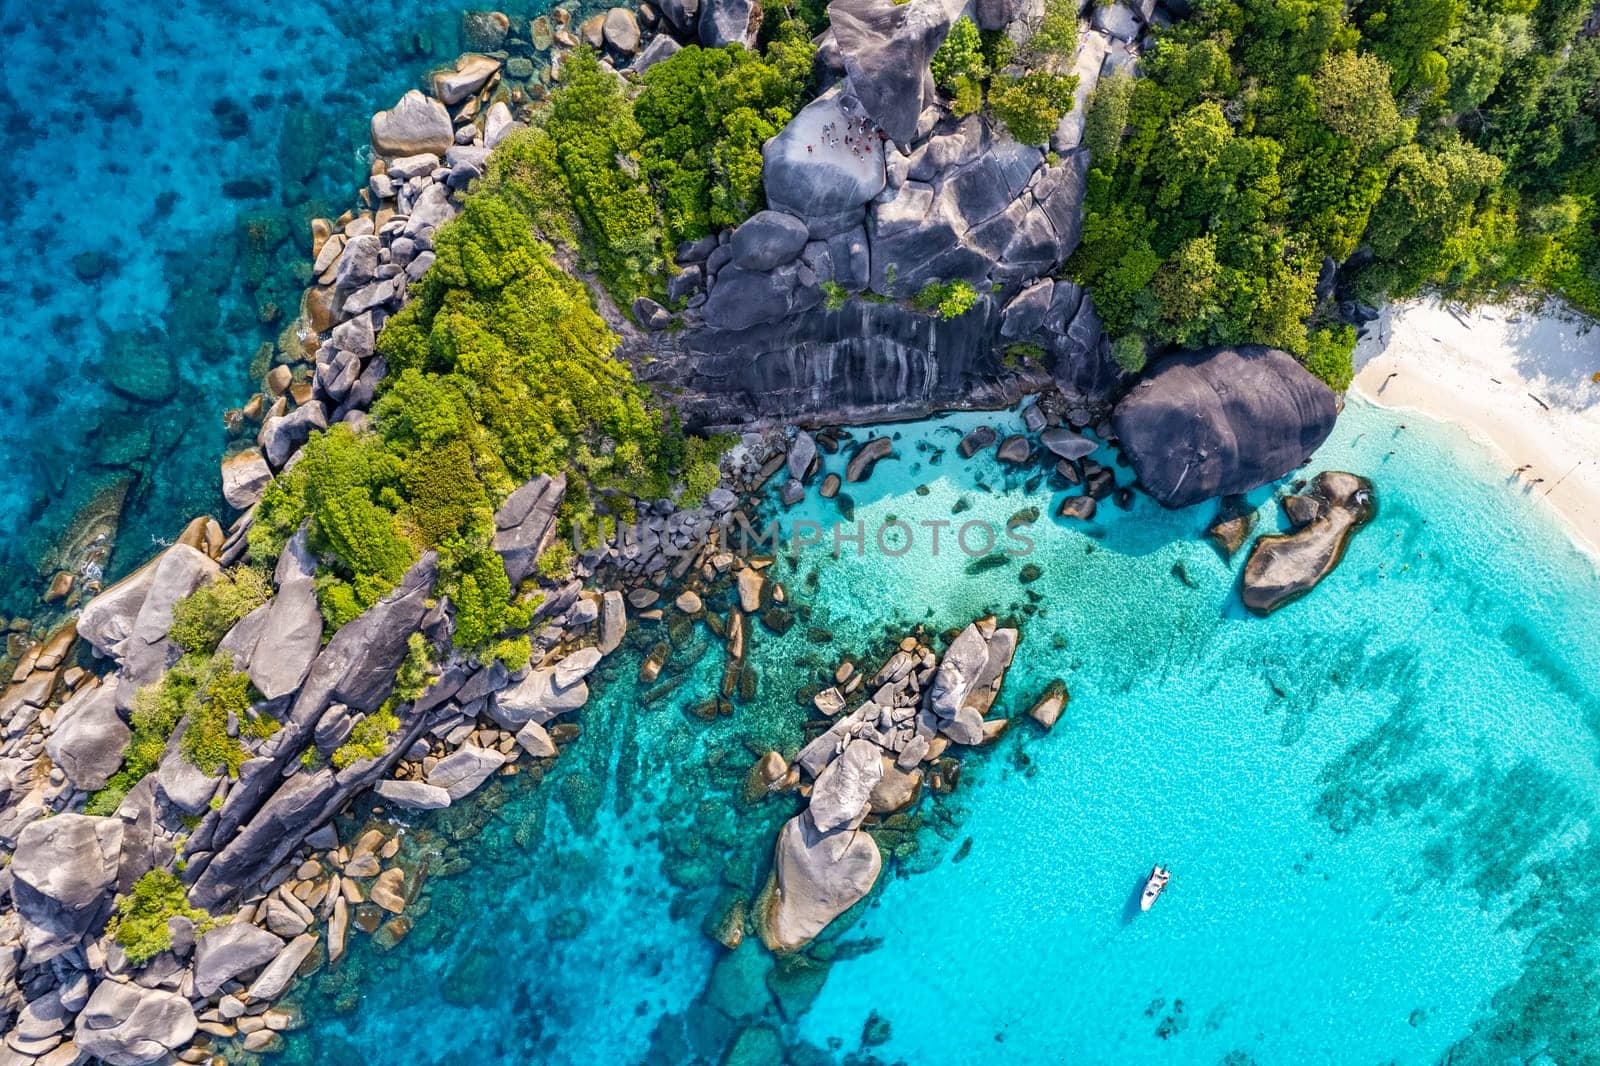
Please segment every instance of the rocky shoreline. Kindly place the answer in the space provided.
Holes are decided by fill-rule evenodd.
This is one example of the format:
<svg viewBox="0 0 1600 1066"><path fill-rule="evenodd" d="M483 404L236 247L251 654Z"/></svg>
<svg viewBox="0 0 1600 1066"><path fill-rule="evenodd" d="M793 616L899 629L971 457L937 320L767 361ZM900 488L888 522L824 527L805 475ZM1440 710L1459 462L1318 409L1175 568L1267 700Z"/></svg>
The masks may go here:
<svg viewBox="0 0 1600 1066"><path fill-rule="evenodd" d="M452 651L450 606L433 596L439 560L425 552L390 592L324 640L315 559L300 533L277 558L269 598L228 629L218 649L262 699L223 722L239 763L205 771L182 748L192 709L112 809L83 814L118 772L150 691L177 663L174 608L244 557L255 504L314 434L342 421L360 432L387 368L375 338L434 260L433 235L459 212L462 197L580 39L635 71L688 42L753 44L760 11L735 1L535 19L525 35L491 17L479 27L487 50L468 54L371 120L375 159L361 212L313 223L313 283L302 300L298 357L269 370L263 392L229 417L251 440L222 462L224 498L243 514L230 526L199 517L158 558L104 590L92 578L97 536L88 537L54 601L79 613L22 652L0 704L0 840L11 852L0 894L0 1017L9 1022L1 1064L67 1066L93 1057L118 1065L214 1061L229 1040L251 1054L274 1051L297 1017L274 1006L295 980L341 959L355 930L398 943L428 868L403 865L400 837L374 825L343 841L330 823L361 796L395 811L436 811L464 801L493 777L540 773L581 731L568 717L589 702L588 678L640 622L701 621L722 642L726 669L713 714L755 686L748 650L757 625L782 630L789 596L763 557L742 558L722 536L729 523L758 515L773 477L790 505L810 491L819 447L838 448L842 437L794 427L1040 397L1023 411L1029 435L968 434L963 456L995 446L998 459L1081 488L1063 513L1089 521L1099 499L1129 505L1135 485L1088 457L1100 441L1121 441L1146 487L1172 438L1171 406L1152 424L1147 396L1112 407L1128 380L1113 364L1089 295L1054 275L1076 244L1081 117L1058 130L1050 153L1000 139L978 118L955 121L916 85L914 109L892 91L908 63L926 67L935 33L910 49L898 23L873 30L845 0L822 51L830 86L766 150L769 210L679 256L681 309L635 304L622 347L647 381L675 391L690 421L747 428L702 506L648 505L618 540L578 554L569 574L543 580L526 669L476 665ZM749 927L774 951L798 950L871 890L883 859L864 821L891 817L960 778L951 747L980 748L1002 734L1009 720L987 717L1021 634L989 617L960 630L940 655L927 634L909 634L871 679L843 663L812 704L828 724L789 762L772 750L750 772L754 797L793 791L807 802L779 831L768 889L724 932L732 947ZM1276 436L1291 427L1306 454L1328 432L1294 400L1317 382L1282 369L1284 403L1264 405L1211 494L1249 489L1286 473ZM514 585L530 577L553 536L566 478L539 476L516 489L494 514L494 545ZM788 142L823 121L872 121L885 135L861 178L819 169ZM1083 97L1100 71L1131 63L1154 10L1100 7L1079 43ZM892 299L953 276L984 286L973 311L946 322ZM861 482L893 451L880 436L857 445L844 481ZM169 883L178 886L136 953L125 934ZM655 682L673 650L663 641L644 659L640 679ZM1066 696L1048 691L1030 713L1048 730ZM344 745L392 720L375 745L340 765ZM891 298L823 304L823 285ZM544 68L523 65L528 47L551 57ZM883 256L927 267L885 272ZM1324 573L1338 553L1305 552ZM410 677L419 647L435 668ZM712 615L705 604L733 595L737 605ZM1188 409L1188 417L1211 426L1216 412ZM1022 12L988 15L998 29Z"/></svg>

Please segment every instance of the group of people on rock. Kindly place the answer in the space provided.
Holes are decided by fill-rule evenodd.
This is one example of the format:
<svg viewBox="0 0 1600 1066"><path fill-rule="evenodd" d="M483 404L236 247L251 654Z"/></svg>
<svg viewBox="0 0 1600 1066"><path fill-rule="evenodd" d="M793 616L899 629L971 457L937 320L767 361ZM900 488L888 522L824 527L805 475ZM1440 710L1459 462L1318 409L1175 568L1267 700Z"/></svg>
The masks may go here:
<svg viewBox="0 0 1600 1066"><path fill-rule="evenodd" d="M857 158L865 158L870 154L875 141L882 142L887 138L883 131L871 125L865 118L847 118L843 131L835 121L822 125L821 137L817 143L822 147L836 149L842 145ZM807 153L813 153L817 145L807 143Z"/></svg>

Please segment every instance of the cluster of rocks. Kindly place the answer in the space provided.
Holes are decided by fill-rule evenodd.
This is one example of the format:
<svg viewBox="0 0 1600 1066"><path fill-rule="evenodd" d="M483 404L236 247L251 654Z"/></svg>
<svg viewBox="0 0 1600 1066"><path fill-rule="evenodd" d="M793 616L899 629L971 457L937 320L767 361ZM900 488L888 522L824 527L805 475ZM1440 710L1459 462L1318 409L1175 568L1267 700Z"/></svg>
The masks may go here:
<svg viewBox="0 0 1600 1066"><path fill-rule="evenodd" d="M490 151L517 123L500 87L502 60L471 52L431 77L432 96L413 89L370 121L374 155L368 185L360 191L365 206L336 220L312 220L313 285L303 295L294 348L279 354L287 360L267 372L263 391L229 416L236 428L259 424L253 442L222 460L223 497L236 510L249 510L314 432L343 421L361 429L387 367L375 350L376 338L388 316L405 304L410 284L420 279L434 260L433 237L438 228L456 216L464 191L485 169Z"/></svg>
<svg viewBox="0 0 1600 1066"><path fill-rule="evenodd" d="M798 790L807 807L784 824L775 846L772 873L757 907L760 936L769 949L787 952L803 946L870 891L883 865L877 843L862 827L869 817L886 817L914 806L926 783L939 792L954 784L960 765L949 753L953 746L979 747L999 737L1009 725L1007 718L987 718L1015 653L1019 633L989 617L965 626L940 657L916 637L907 637L884 665L870 678L846 662L837 671L834 684L814 696L816 710L832 721L787 764L777 752L768 753L752 771L752 779L769 791Z"/></svg>
<svg viewBox="0 0 1600 1066"><path fill-rule="evenodd" d="M351 925L392 941L404 936L419 874L383 864L394 855L394 840L339 845L330 820L363 792L399 809L437 809L464 798L496 774L518 773L518 759L551 759L579 728L554 719L584 706L589 672L623 642L630 608L621 585L634 582L633 611L659 618L658 589L686 577L710 581L737 569L716 534L738 497L720 486L699 509L648 508L623 538L583 553L569 578L546 589L530 634L534 661L522 671L462 662L451 653L448 603L432 599L437 560L425 553L391 592L325 642L315 591L316 562L299 531L276 561L271 599L232 627L219 644L261 697L252 712L280 723L265 740L229 727L246 755L236 775L206 772L183 756L180 721L157 767L134 786L111 815L76 814L122 765L134 697L160 679L181 653L169 635L175 604L242 557L254 503L314 431L343 420L360 429L384 367L374 337L432 259L432 233L456 213L460 195L512 121L504 100L490 101L500 65L469 56L433 79L434 97L414 92L373 119L374 162L365 212L316 225L316 283L303 300L302 331L313 371L279 365L238 423L261 419L256 445L223 463L228 500L245 511L230 531L204 517L145 567L94 596L76 619L23 648L11 685L0 694L0 841L14 856L0 879L0 1027L7 1028L6 1061L62 1066L94 1056L115 1064L153 1062L176 1051L184 1061L209 1061L209 1042L238 1036L249 1051L270 1050L293 1018L270 1004L307 967L342 956ZM152 869L178 870L192 905L229 918L216 929L175 928L172 948L144 966L133 966L105 928L116 898ZM494 543L514 583L535 576L536 561L552 539L566 479L538 477L513 493L496 512ZM414 634L422 635L439 670L419 699L393 704L389 691ZM378 752L335 767L331 758L362 722L388 704L399 721ZM739 588L767 607L782 587L750 580L756 568L739 566ZM742 660L739 622L723 625ZM612 589L585 589L589 577L603 577Z"/></svg>
<svg viewBox="0 0 1600 1066"><path fill-rule="evenodd" d="M769 207L730 231L679 247L670 292L677 313L645 299L635 303L635 316L650 332L628 336L626 346L642 379L672 386L690 419L711 424L799 416L853 420L968 405L1000 406L1053 381L1083 405L1104 409L1124 384L1090 297L1072 282L1054 279L1078 243L1087 152L1079 146L1086 101L1102 72L1131 68L1155 12L1095 4L1072 61L1080 79L1075 105L1045 145L1021 145L980 115L956 117L939 98L928 71L930 58L964 8L950 0L835 0L818 55L824 91L763 147L763 180ZM934 282L966 281L979 293L975 308L949 322L899 303ZM1021 31L1028 15L1017 2L979 5L980 26ZM891 300L849 298L872 293Z"/></svg>

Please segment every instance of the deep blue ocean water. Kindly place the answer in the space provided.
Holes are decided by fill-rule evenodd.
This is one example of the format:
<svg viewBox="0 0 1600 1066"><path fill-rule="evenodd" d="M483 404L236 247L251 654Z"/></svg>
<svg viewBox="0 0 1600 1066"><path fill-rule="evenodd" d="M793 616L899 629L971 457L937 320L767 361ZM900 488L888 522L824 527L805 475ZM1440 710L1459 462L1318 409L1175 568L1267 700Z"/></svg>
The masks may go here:
<svg viewBox="0 0 1600 1066"><path fill-rule="evenodd" d="M460 812L409 831L419 848L471 867L427 882L415 930L387 955L362 944L336 976L313 979L302 1002L312 1024L294 1040L294 1062L360 1062L360 1050L406 1040L416 1062L683 1062L765 1061L770 1039L800 1062L842 1061L851 1053L913 1063L1083 1062L1372 1063L1595 1061L1592 978L1600 955L1591 834L1600 798L1600 579L1551 521L1458 431L1354 401L1308 469L1357 470L1377 483L1380 516L1356 537L1341 568L1308 598L1264 620L1243 613L1235 593L1238 571L1197 538L1213 508L1166 512L1146 500L1082 526L1048 518L1060 496L985 457L963 463L953 447L978 414L880 428L898 435L897 455L854 491L855 516L871 531L889 519L1004 522L1030 505L1042 510L1033 554L990 569L957 552L832 557L812 548L774 568L811 617L781 637L758 627L751 655L762 673L758 696L710 727L688 712L720 679L720 653L707 654L662 698L634 682L638 660L664 628L637 624L580 718L586 733L536 788L520 778L494 788L482 831L451 840ZM736 784L763 745L803 714L792 694L838 662L922 622L934 633L992 611L1020 622L1024 636L1000 706L1020 713L1059 675L1073 694L1067 713L1049 736L1025 726L973 759L951 798L923 801L922 850L887 865L879 888L814 958L777 966L752 943L728 954L701 929L727 895L759 880L783 802L739 814ZM1150 914L1133 918L1130 901L1154 861L1175 871L1170 889ZM831 524L839 509L815 496L787 515ZM676 665L717 647L699 625ZM1280 523L1264 488L1262 528ZM1024 561L1043 569L1036 582L1018 583Z"/></svg>
<svg viewBox="0 0 1600 1066"><path fill-rule="evenodd" d="M436 0L400 0L377 9L322 0L250 5L212 0L41 5L4 0L0 13L6 60L0 67L0 146L13 162L6 192L11 261L0 275L0 338L8 380L0 395L0 613L31 613L50 576L35 569L86 506L104 493L126 493L125 515L110 568L116 576L146 559L197 513L223 514L217 464L227 441L221 415L260 387L251 374L253 354L294 320L310 247L309 218L345 211L366 175L367 118L418 82L428 67L460 52L461 7Z"/></svg>

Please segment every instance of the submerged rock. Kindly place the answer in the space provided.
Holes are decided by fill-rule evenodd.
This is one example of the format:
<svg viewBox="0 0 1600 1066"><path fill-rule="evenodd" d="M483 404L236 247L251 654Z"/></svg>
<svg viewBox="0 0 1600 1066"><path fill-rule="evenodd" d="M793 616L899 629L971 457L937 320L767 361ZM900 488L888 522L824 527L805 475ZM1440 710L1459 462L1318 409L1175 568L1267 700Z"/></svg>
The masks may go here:
<svg viewBox="0 0 1600 1066"><path fill-rule="evenodd" d="M1241 594L1245 607L1260 615L1265 615L1305 595L1335 568L1342 558L1350 537L1375 516L1377 505L1373 486L1366 479L1350 473L1331 471L1317 475L1305 499L1312 501L1315 513L1299 529L1287 535L1267 535L1258 539L1243 570Z"/></svg>
<svg viewBox="0 0 1600 1066"><path fill-rule="evenodd" d="M1224 560L1229 560L1247 541L1256 524L1255 508L1250 507L1243 495L1231 494L1222 499L1218 514L1204 534L1217 548Z"/></svg>
<svg viewBox="0 0 1600 1066"><path fill-rule="evenodd" d="M1056 513L1058 517L1087 521L1092 520L1097 512L1097 502L1093 496L1087 495L1073 495L1065 498L1058 507Z"/></svg>
<svg viewBox="0 0 1600 1066"><path fill-rule="evenodd" d="M1164 506L1178 508L1223 494L1242 493L1279 478L1306 461L1331 432L1337 414L1335 394L1285 351L1259 346L1243 346L1184 353L1165 360L1118 404L1113 415L1114 429L1143 486Z"/></svg>
<svg viewBox="0 0 1600 1066"><path fill-rule="evenodd" d="M849 483L858 483L867 479L871 474L877 462L889 456L893 448L893 441L887 437L874 437L863 444L857 449L847 465L845 480Z"/></svg>
<svg viewBox="0 0 1600 1066"><path fill-rule="evenodd" d="M969 431L958 445L958 451L961 456L969 459L978 452L994 445L998 437L996 431L988 425L980 425Z"/></svg>
<svg viewBox="0 0 1600 1066"><path fill-rule="evenodd" d="M1086 458L1096 450L1097 446L1094 441L1065 427L1052 427L1041 432L1040 437L1041 443L1053 454L1065 461L1080 460Z"/></svg>
<svg viewBox="0 0 1600 1066"><path fill-rule="evenodd" d="M1029 716L1045 730L1050 730L1057 723L1069 697L1064 681L1057 679L1052 681L1042 698L1028 712Z"/></svg>
<svg viewBox="0 0 1600 1066"><path fill-rule="evenodd" d="M1030 459L1032 452L1031 446L1026 436L1018 434L1007 437L1001 444L995 456L999 461L1012 465L1023 465Z"/></svg>

